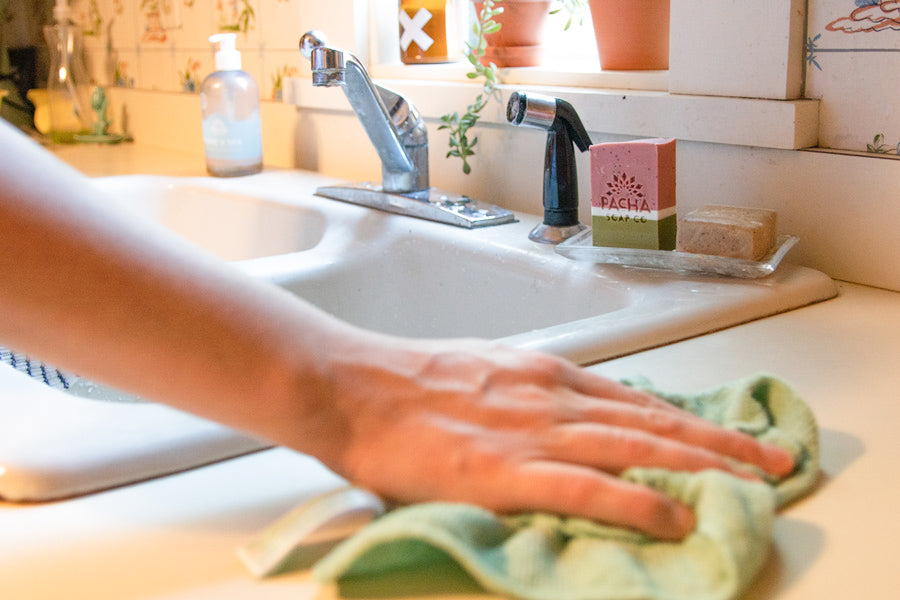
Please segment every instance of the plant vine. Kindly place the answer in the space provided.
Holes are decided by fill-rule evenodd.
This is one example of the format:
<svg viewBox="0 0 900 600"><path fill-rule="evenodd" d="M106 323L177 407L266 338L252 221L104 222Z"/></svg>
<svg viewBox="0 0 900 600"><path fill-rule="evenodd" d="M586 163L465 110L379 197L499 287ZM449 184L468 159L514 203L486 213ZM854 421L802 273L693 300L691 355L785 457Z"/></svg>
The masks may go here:
<svg viewBox="0 0 900 600"><path fill-rule="evenodd" d="M492 61L485 65L480 61L486 53L487 43L486 36L500 30L502 25L493 19L503 12L503 7L494 6L503 0L484 0L482 10L478 13L472 30L475 36L475 46L466 43L466 57L474 69L466 74L469 79L484 78L482 91L476 98L474 103L468 105L465 113L461 116L456 112L442 116L439 128L449 130L449 148L446 157L457 157L461 159L463 172L468 175L472 169L467 159L475 154L474 148L478 141L478 137L468 138L469 131L479 120L481 112L487 104L497 85L497 67Z"/></svg>
<svg viewBox="0 0 900 600"><path fill-rule="evenodd" d="M567 30L576 22L582 24L588 9L588 4L587 0L556 0L554 8L550 12L550 14L556 14L565 11L569 17L563 29Z"/></svg>

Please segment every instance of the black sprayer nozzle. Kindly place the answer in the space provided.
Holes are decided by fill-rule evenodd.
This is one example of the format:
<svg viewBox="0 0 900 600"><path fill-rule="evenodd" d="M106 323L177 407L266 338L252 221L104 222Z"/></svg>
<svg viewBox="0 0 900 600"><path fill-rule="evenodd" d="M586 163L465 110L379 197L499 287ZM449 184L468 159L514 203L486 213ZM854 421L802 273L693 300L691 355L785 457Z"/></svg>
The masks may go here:
<svg viewBox="0 0 900 600"><path fill-rule="evenodd" d="M585 228L578 220L578 195L577 172L573 143L584 153L592 143L575 109L566 101L537 94L515 92L511 96L507 106L507 121L514 125L532 127L548 131L545 159L543 187L544 226L541 232L533 231L530 237L536 241L558 242ZM547 227L554 228L552 235L545 235Z"/></svg>

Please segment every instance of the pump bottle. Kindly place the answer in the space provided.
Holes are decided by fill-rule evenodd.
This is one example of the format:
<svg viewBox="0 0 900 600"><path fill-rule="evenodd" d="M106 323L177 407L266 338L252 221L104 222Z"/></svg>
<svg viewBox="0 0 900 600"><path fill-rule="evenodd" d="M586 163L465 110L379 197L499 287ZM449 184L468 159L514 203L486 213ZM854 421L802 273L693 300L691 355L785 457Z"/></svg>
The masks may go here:
<svg viewBox="0 0 900 600"><path fill-rule="evenodd" d="M74 141L75 135L89 132L91 125L90 83L87 77L83 54L81 30L71 19L67 0L56 0L53 12L53 23L44 27L44 34L49 50L50 66L47 88L49 113L50 136L53 142L69 143Z"/></svg>
<svg viewBox="0 0 900 600"><path fill-rule="evenodd" d="M262 168L262 142L259 103L259 88L251 75L241 69L241 57L235 46L235 33L220 33L209 37L209 42L220 45L215 57L216 70L203 81L201 89L202 127L207 166L207 170L211 175L224 177L245 175L259 172Z"/></svg>

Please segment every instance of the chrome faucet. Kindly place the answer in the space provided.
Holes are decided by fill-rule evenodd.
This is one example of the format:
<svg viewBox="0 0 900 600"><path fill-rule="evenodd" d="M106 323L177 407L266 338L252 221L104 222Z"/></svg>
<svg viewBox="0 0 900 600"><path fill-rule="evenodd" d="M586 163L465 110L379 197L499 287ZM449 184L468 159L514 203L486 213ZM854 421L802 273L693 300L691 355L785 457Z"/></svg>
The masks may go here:
<svg viewBox="0 0 900 600"><path fill-rule="evenodd" d="M302 36L300 42L301 53L311 61L313 86L341 86L352 107L358 116L382 162L383 187L385 191L405 193L425 190L429 188L427 128L424 121L414 106L397 93L374 84L357 58L351 53L327 46L327 41L321 32L311 31Z"/></svg>
<svg viewBox="0 0 900 600"><path fill-rule="evenodd" d="M311 61L313 86L340 86L362 124L382 163L382 185L356 184L318 188L318 195L399 213L471 228L516 221L511 211L487 204L482 204L466 196L456 195L431 188L429 184L427 131L425 121L412 103L398 93L374 84L359 59L349 52L329 46L326 37L320 31L308 31L300 37L299 45L301 54Z"/></svg>

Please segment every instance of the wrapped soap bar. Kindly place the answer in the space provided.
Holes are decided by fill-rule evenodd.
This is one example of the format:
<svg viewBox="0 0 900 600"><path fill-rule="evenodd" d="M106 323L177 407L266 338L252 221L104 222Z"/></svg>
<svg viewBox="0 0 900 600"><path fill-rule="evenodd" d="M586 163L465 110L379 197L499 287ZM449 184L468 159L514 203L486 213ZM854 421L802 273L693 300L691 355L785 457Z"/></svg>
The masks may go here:
<svg viewBox="0 0 900 600"><path fill-rule="evenodd" d="M593 245L610 247L673 250L676 242L676 141L672 139L645 139L619 143L601 143L590 147Z"/></svg>
<svg viewBox="0 0 900 600"><path fill-rule="evenodd" d="M691 211L678 221L677 246L678 251L752 260L760 260L768 254L775 244L777 231L777 213L772 210L719 205L709 205Z"/></svg>

